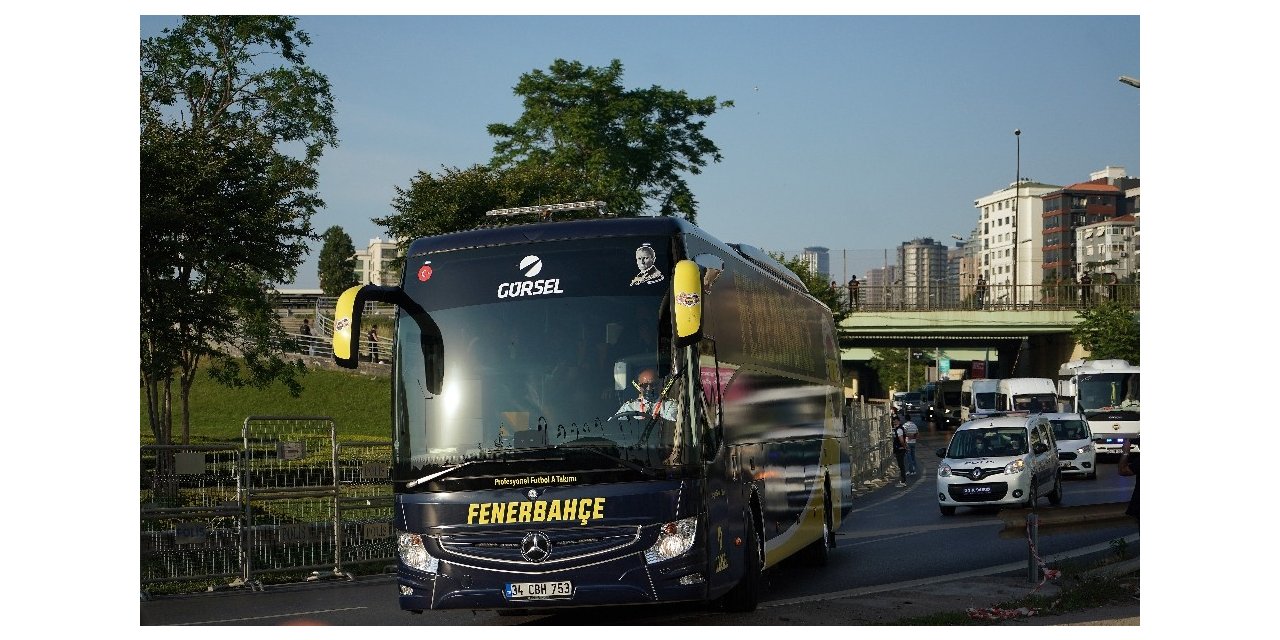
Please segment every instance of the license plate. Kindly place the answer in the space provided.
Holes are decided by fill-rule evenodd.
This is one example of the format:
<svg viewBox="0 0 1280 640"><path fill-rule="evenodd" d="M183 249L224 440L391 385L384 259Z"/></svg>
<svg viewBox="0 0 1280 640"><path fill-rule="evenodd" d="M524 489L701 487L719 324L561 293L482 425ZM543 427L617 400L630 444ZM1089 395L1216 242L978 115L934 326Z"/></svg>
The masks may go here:
<svg viewBox="0 0 1280 640"><path fill-rule="evenodd" d="M542 599L565 598L572 597L572 582L562 581L560 582L518 583L508 583L505 588L506 598L511 599Z"/></svg>
<svg viewBox="0 0 1280 640"><path fill-rule="evenodd" d="M993 489L989 486L975 486L971 487L962 487L962 495L975 495L990 494Z"/></svg>

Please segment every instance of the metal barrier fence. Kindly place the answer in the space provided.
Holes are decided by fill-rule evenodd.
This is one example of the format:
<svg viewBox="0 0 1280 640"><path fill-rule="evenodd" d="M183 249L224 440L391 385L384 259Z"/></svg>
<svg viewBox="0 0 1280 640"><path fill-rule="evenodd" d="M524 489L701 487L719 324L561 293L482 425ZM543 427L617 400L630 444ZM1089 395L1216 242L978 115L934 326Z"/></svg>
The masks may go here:
<svg viewBox="0 0 1280 640"><path fill-rule="evenodd" d="M861 402L854 402L847 408L846 415L851 462L852 489L855 495L881 479L896 475L896 460L892 453L890 410L886 405Z"/></svg>
<svg viewBox="0 0 1280 640"><path fill-rule="evenodd" d="M140 576L142 585L240 577L242 572L241 518L243 514L239 497L241 445L234 443L216 443L204 445L148 445L141 448L141 477Z"/></svg>
<svg viewBox="0 0 1280 640"><path fill-rule="evenodd" d="M389 474L390 442L337 443L335 423L328 417L285 417L251 416L245 420L240 444L142 446L141 493L141 580L143 593L165 583L182 583L171 588L182 590L235 586L260 587L264 577L285 573L288 580L310 571L309 580L352 577L348 569L362 564L380 569L394 563L395 551L390 525L394 500Z"/></svg>

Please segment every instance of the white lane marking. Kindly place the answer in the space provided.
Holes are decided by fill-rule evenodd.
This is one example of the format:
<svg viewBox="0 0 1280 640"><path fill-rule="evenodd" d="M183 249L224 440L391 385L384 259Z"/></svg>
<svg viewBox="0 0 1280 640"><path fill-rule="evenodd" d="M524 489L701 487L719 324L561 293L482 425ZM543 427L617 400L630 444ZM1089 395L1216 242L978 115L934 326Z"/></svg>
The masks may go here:
<svg viewBox="0 0 1280 640"><path fill-rule="evenodd" d="M262 616L222 619L196 622L178 623L168 626L184 626L214 624L283 618L298 616L303 616L364 609L369 607L359 606L361 607L353 607L318 610L280 614Z"/></svg>

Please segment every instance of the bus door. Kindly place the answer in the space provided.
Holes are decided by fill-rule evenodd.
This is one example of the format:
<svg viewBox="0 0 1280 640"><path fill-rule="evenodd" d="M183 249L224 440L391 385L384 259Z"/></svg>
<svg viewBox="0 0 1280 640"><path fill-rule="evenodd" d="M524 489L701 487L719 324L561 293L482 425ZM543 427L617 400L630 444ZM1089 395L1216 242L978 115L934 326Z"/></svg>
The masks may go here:
<svg viewBox="0 0 1280 640"><path fill-rule="evenodd" d="M719 592L736 584L741 576L740 559L742 548L736 541L744 539L742 525L744 521L741 494L740 468L737 462L738 452L726 446L722 422L723 392L734 372L731 368L721 366L717 359L714 341L705 338L700 346L699 367L702 405L694 421L703 432L703 453L706 475L706 501L707 513L706 534L708 562L708 586L710 592Z"/></svg>

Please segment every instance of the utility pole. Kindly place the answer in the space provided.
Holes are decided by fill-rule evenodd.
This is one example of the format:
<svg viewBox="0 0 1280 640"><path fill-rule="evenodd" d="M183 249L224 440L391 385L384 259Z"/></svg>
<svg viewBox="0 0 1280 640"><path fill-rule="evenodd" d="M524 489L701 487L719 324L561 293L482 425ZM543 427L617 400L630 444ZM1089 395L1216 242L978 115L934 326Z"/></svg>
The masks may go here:
<svg viewBox="0 0 1280 640"><path fill-rule="evenodd" d="M1019 266L1018 261L1020 246L1018 238L1019 220L1020 178L1020 129L1015 129L1014 133L1017 142L1016 163L1015 194L1013 224L1013 284L1012 301L1015 310L1018 304L1018 276Z"/></svg>

